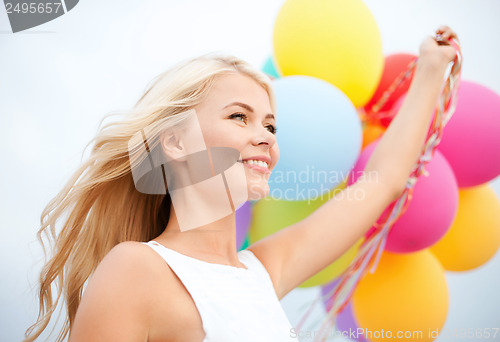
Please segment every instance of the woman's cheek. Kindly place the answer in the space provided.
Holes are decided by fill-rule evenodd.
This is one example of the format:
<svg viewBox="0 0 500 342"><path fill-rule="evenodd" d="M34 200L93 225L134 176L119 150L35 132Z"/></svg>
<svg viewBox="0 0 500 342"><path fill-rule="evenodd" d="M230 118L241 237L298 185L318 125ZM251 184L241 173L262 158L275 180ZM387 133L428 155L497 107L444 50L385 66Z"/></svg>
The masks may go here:
<svg viewBox="0 0 500 342"><path fill-rule="evenodd" d="M275 168L274 167L277 163L279 159L280 153L277 143L273 145L274 146L270 149L271 163L271 170Z"/></svg>

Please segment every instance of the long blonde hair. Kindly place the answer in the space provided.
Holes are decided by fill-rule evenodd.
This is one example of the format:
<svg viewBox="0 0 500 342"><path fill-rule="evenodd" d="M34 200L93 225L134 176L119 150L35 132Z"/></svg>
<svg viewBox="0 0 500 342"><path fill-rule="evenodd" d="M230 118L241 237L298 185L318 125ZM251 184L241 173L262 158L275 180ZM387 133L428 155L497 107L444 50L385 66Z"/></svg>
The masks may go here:
<svg viewBox="0 0 500 342"><path fill-rule="evenodd" d="M85 284L105 255L117 244L124 241L148 241L158 236L165 228L168 222L171 200L169 194L147 194L139 192L135 187L131 167L132 160L129 143L136 133L147 127L155 135L160 134L160 128L172 127L182 121L185 112L203 102L218 76L224 74L238 72L251 77L268 92L271 108L275 111L275 100L270 78L241 59L218 53L210 53L182 61L153 79L143 95L132 109L125 113L110 112L100 121L98 133L85 147L84 151L94 143L90 154L57 195L50 201L41 214L41 227L36 234L43 247L47 261L41 271L39 282L39 309L37 321L26 330L24 341L34 341L47 327L63 296L67 312L64 325L57 337L57 341L64 341L72 327ZM124 119L103 125L104 119L117 114L124 114ZM64 216L64 222L60 231L56 231L56 222ZM48 256L44 238L48 240L50 247ZM133 155L139 160L146 157ZM53 285L56 289L54 300Z"/></svg>

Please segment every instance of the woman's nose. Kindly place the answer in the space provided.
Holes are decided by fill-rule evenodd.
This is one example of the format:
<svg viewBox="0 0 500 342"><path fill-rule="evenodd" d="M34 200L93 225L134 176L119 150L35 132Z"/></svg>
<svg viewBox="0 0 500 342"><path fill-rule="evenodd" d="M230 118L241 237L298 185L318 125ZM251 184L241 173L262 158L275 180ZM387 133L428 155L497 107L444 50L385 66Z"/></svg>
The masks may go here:
<svg viewBox="0 0 500 342"><path fill-rule="evenodd" d="M275 144L276 140L276 136L272 133L271 133L267 128L263 127L254 131L252 138L252 144L255 145L262 145L260 144L268 145L268 148L270 148Z"/></svg>

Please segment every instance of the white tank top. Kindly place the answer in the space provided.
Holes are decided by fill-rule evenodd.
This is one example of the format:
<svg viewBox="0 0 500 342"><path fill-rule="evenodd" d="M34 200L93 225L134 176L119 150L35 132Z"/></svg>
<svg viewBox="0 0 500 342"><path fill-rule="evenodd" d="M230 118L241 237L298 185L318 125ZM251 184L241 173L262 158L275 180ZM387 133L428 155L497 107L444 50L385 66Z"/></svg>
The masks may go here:
<svg viewBox="0 0 500 342"><path fill-rule="evenodd" d="M260 260L249 250L242 250L237 253L240 261L247 269L226 265L212 263L193 258L168 248L154 241L145 243L155 250L167 263L182 282L192 297L200 314L206 336L203 342L272 342L297 341L292 334L292 327L284 311L274 290L270 276Z"/></svg>

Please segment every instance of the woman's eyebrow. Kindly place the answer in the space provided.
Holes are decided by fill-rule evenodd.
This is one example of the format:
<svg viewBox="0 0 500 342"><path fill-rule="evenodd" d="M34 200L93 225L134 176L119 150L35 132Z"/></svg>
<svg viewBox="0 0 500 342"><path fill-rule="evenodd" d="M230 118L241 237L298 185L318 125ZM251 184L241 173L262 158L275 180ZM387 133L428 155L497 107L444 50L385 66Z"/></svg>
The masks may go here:
<svg viewBox="0 0 500 342"><path fill-rule="evenodd" d="M235 105L235 106L239 106L253 113L254 111L254 109L250 106L247 104L240 102L232 102L222 108L223 109ZM270 113L265 115L266 120L268 118L275 119L275 117L273 114Z"/></svg>

